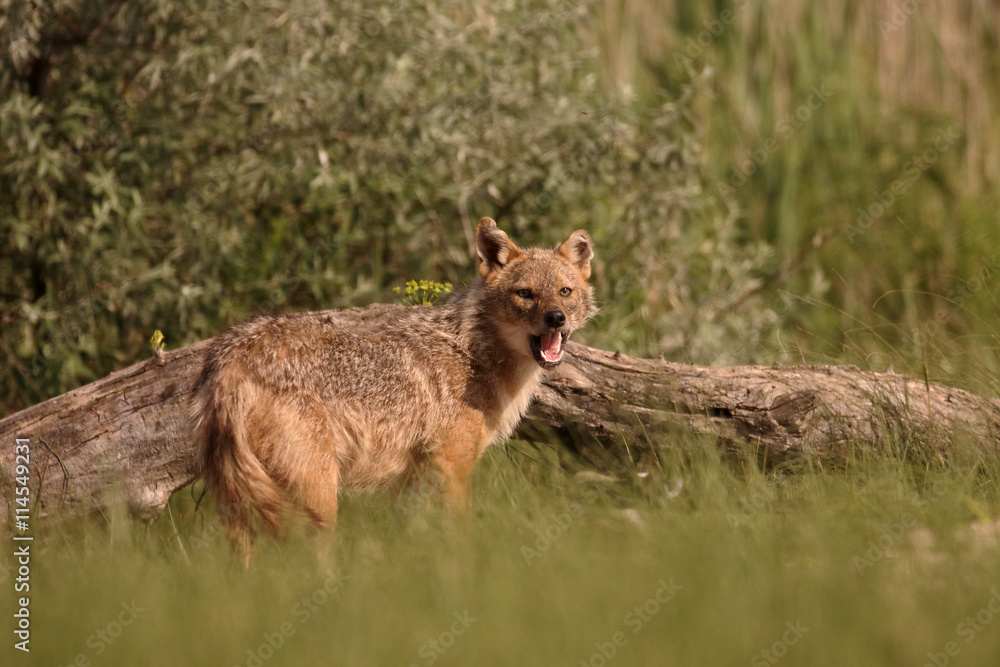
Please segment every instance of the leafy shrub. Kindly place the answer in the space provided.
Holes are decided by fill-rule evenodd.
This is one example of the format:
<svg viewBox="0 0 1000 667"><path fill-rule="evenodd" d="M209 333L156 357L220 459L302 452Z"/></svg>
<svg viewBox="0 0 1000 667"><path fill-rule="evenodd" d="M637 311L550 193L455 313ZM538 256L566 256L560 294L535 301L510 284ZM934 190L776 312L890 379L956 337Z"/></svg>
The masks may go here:
<svg viewBox="0 0 1000 667"><path fill-rule="evenodd" d="M553 244L577 226L592 231L599 255L594 279L604 311L588 333L590 341L641 354L663 352L697 361L753 361L758 338L774 327L775 314L754 300L757 276L770 259L767 246L740 241L734 224L703 191L689 90L674 99L643 104L606 90L597 56L585 38L594 7L555 0L537 0L476 9L442 0L375 5L357 0L285 3L145 0L124 4L73 0L48 9L2 0L4 44L0 109L0 204L3 353L16 372L5 374L0 404L8 411L51 396L146 356L150 332L161 328L170 347L200 340L254 311L339 307L392 298L385 290L417 277L463 284L474 276L470 247L475 220L489 214L521 244Z"/></svg>

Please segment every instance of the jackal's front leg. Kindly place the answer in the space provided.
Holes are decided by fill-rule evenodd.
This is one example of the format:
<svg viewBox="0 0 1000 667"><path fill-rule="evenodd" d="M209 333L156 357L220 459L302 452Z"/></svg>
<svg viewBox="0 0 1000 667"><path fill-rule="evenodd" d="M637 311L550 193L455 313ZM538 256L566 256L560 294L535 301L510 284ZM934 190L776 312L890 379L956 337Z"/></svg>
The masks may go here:
<svg viewBox="0 0 1000 667"><path fill-rule="evenodd" d="M443 478L443 489L446 501L453 512L461 516L467 515L471 509L471 497L470 482L473 469L485 446L487 435L485 426L481 417L475 415L459 420L445 431L433 451L433 459Z"/></svg>

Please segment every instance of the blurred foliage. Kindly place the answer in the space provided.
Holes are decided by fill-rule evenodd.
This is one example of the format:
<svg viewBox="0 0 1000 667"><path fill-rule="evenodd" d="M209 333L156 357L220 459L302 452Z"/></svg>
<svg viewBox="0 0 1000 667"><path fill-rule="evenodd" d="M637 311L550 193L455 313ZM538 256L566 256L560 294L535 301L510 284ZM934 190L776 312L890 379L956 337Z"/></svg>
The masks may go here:
<svg viewBox="0 0 1000 667"><path fill-rule="evenodd" d="M761 291L783 320L781 360L850 362L880 370L887 366L994 395L1000 394L1000 280L1000 88L996 84L1000 63L1000 4L974 1L906 2L899 0L771 0L698 3L687 0L612 0L594 25L591 40L605 54L604 81L621 95L649 99L664 89L679 94L686 82L701 81L691 107L699 120L696 137L705 150L706 190L732 208L745 235L771 243L782 262Z"/></svg>
<svg viewBox="0 0 1000 667"><path fill-rule="evenodd" d="M695 84L645 103L618 99L602 84L600 51L585 43L586 27L598 13L593 4L538 0L473 9L456 2L223 2L144 0L128 3L67 1L44 6L0 0L0 34L4 35L0 81L0 188L2 351L6 363L0 406L8 413L148 356L147 339L158 328L175 347L208 337L252 312L339 307L381 300L390 286L415 277L465 283L475 276L470 249L473 220L489 214L521 244L554 244L573 228L587 227L597 241L596 286L603 313L589 328L589 341L645 355L663 350L698 361L745 360L778 321L754 300L754 291L771 256L764 244L740 240L736 221L705 195L691 102Z"/></svg>
<svg viewBox="0 0 1000 667"><path fill-rule="evenodd" d="M54 395L147 356L149 334L160 328L173 348L210 336L250 313L338 307L395 299L386 289L417 279L465 284L475 276L470 247L474 220L489 214L521 244L554 244L573 228L588 228L596 241L595 286L602 311L582 334L593 345L705 364L835 361L902 370L996 395L1000 385L997 272L1000 268L1000 90L994 84L999 62L1000 8L971 0L907 5L887 0L692 3L685 0L523 0L486 8L458 2L270 2L259 0L24 3L0 0L0 353L6 366L0 397L3 414Z"/></svg>

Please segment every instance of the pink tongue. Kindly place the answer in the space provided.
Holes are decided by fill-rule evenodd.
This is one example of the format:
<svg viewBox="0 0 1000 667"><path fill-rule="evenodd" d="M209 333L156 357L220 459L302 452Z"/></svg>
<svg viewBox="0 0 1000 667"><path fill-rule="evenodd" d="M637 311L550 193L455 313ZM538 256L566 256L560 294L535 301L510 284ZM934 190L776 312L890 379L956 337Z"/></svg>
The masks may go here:
<svg viewBox="0 0 1000 667"><path fill-rule="evenodd" d="M549 360L556 359L559 355L560 351L561 335L557 332L552 333L545 333L540 336L540 345L543 357Z"/></svg>

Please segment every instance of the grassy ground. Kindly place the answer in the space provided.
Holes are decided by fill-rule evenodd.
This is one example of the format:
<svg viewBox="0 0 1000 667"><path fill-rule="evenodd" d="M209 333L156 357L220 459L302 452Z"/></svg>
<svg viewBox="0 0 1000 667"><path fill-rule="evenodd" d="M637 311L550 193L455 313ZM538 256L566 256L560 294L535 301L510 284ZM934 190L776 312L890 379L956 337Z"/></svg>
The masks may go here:
<svg viewBox="0 0 1000 667"><path fill-rule="evenodd" d="M424 504L415 497L347 496L333 547L322 556L315 535L263 544L248 573L235 563L208 512L196 512L188 492L175 497L170 512L148 530L114 515L104 527L63 526L47 529L32 580L34 635L30 664L187 665L466 665L473 664L766 665L922 665L935 658L963 665L995 665L1000 648L1000 567L996 537L974 536L969 523L1000 512L1000 464L963 457L922 467L891 456L859 461L835 471L808 464L793 475L717 458L713 442L675 439L660 471L604 485L579 481L554 462L554 451L518 442L492 451L478 471L475 515L459 522Z"/></svg>

